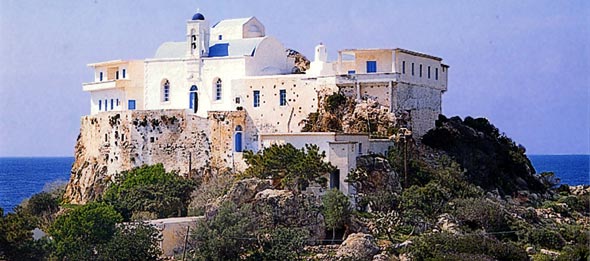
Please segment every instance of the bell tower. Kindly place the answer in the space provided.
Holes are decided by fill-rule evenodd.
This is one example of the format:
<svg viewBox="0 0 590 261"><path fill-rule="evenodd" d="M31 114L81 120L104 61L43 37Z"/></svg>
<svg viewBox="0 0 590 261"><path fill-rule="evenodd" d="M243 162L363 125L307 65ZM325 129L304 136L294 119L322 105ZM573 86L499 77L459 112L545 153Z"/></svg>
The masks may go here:
<svg viewBox="0 0 590 261"><path fill-rule="evenodd" d="M197 12L192 18L191 20L187 21L187 57L196 58L204 57L208 56L209 44L210 30L208 22L202 14Z"/></svg>

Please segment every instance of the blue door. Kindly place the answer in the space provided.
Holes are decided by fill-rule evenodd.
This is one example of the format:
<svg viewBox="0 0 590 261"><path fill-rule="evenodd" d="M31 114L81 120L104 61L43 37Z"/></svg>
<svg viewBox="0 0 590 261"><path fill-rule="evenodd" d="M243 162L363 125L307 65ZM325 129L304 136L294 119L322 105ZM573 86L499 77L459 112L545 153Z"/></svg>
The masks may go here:
<svg viewBox="0 0 590 261"><path fill-rule="evenodd" d="M241 152L243 151L242 140L242 133L241 131L237 131L235 134L235 138L234 140L235 144L235 148L234 151L237 152Z"/></svg>
<svg viewBox="0 0 590 261"><path fill-rule="evenodd" d="M189 93L189 108L193 110L193 113L196 113L198 109L198 101L197 90L198 90L197 86L193 85L194 86L191 86Z"/></svg>

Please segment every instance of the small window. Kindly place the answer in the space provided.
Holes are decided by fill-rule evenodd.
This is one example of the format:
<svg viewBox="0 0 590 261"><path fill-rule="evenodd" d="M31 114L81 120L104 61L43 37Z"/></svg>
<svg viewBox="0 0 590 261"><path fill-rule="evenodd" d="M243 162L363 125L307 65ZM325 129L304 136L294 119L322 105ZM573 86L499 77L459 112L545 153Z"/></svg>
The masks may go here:
<svg viewBox="0 0 590 261"><path fill-rule="evenodd" d="M422 64L420 64L419 67L419 77L422 77Z"/></svg>
<svg viewBox="0 0 590 261"><path fill-rule="evenodd" d="M337 169L330 173L330 179L329 181L330 189L339 189L340 179L340 171L341 170Z"/></svg>
<svg viewBox="0 0 590 261"><path fill-rule="evenodd" d="M435 80L438 80L438 68L435 68Z"/></svg>
<svg viewBox="0 0 590 261"><path fill-rule="evenodd" d="M364 144L360 143L358 145L358 154L361 155L362 155L362 145Z"/></svg>
<svg viewBox="0 0 590 261"><path fill-rule="evenodd" d="M129 100L128 103L128 109L131 110L135 110L136 108L136 101L134 100Z"/></svg>
<svg viewBox="0 0 590 261"><path fill-rule="evenodd" d="M218 35L218 40L222 40L223 36L222 38L222 35Z"/></svg>
<svg viewBox="0 0 590 261"><path fill-rule="evenodd" d="M281 90L279 91L280 101L280 106L285 106L287 102L286 97L286 90Z"/></svg>
<svg viewBox="0 0 590 261"><path fill-rule="evenodd" d="M99 81L103 81L103 72L100 72L99 75Z"/></svg>
<svg viewBox="0 0 590 261"><path fill-rule="evenodd" d="M115 78L118 79L119 79L119 71L116 71L116 75Z"/></svg>
<svg viewBox="0 0 590 261"><path fill-rule="evenodd" d="M114 99L111 99L110 102L110 106L111 104L110 109L113 110L114 108Z"/></svg>
<svg viewBox="0 0 590 261"><path fill-rule="evenodd" d="M168 102L170 97L170 84L168 80L165 80L163 84L163 90L162 101L164 102Z"/></svg>
<svg viewBox="0 0 590 261"><path fill-rule="evenodd" d="M254 92L253 90L253 107L259 107L260 105L260 92L259 90L255 90Z"/></svg>
<svg viewBox="0 0 590 261"><path fill-rule="evenodd" d="M102 110L102 100L100 100L98 101L99 111Z"/></svg>
<svg viewBox="0 0 590 261"><path fill-rule="evenodd" d="M354 75L356 73L355 70L349 70L347 73L347 74L352 75Z"/></svg>
<svg viewBox="0 0 590 261"><path fill-rule="evenodd" d="M241 102L241 101L240 97L235 97L235 104L240 104Z"/></svg>
<svg viewBox="0 0 590 261"><path fill-rule="evenodd" d="M376 61L367 61L366 64L366 69L367 73L376 73L377 71L377 65Z"/></svg>
<svg viewBox="0 0 590 261"><path fill-rule="evenodd" d="M221 79L217 79L216 83L215 84L215 100L219 101L220 100L222 99L222 83Z"/></svg>
<svg viewBox="0 0 590 261"><path fill-rule="evenodd" d="M415 63L412 63L411 68L411 73L413 77L415 75L414 64Z"/></svg>
<svg viewBox="0 0 590 261"><path fill-rule="evenodd" d="M122 78L125 79L126 77L126 69L122 69Z"/></svg>
<svg viewBox="0 0 590 261"><path fill-rule="evenodd" d="M428 79L432 78L431 77L431 68L432 67L428 66L428 72L427 70Z"/></svg>
<svg viewBox="0 0 590 261"><path fill-rule="evenodd" d="M116 100L116 106L118 107L120 104L118 97Z"/></svg>
<svg viewBox="0 0 590 261"><path fill-rule="evenodd" d="M402 73L405 74L405 61L402 61Z"/></svg>
<svg viewBox="0 0 590 261"><path fill-rule="evenodd" d="M104 101L104 108L106 112L108 109L108 101L106 98Z"/></svg>

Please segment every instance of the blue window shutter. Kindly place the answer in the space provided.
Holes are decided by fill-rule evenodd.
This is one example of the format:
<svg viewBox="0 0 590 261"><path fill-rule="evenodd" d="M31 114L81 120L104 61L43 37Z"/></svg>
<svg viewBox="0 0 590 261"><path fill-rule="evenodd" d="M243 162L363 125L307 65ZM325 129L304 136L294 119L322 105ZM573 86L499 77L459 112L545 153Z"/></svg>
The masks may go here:
<svg viewBox="0 0 590 261"><path fill-rule="evenodd" d="M349 70L347 73L347 74L352 75L354 75L356 73L355 70Z"/></svg>
<svg viewBox="0 0 590 261"><path fill-rule="evenodd" d="M280 95L280 106L285 106L286 104L286 90L280 90L279 97Z"/></svg>
<svg viewBox="0 0 590 261"><path fill-rule="evenodd" d="M122 78L126 78L126 69L122 69Z"/></svg>
<svg viewBox="0 0 590 261"><path fill-rule="evenodd" d="M99 81L103 81L103 72L100 72L99 75Z"/></svg>
<svg viewBox="0 0 590 261"><path fill-rule="evenodd" d="M240 131L235 133L235 152L241 152L243 151L242 140L242 132Z"/></svg>
<svg viewBox="0 0 590 261"><path fill-rule="evenodd" d="M111 106L110 105L112 111L114 108L114 99L111 99L110 102L111 102L110 104Z"/></svg>
<svg viewBox="0 0 590 261"><path fill-rule="evenodd" d="M253 107L259 107L260 105L260 91L256 90L254 91L253 92Z"/></svg>
<svg viewBox="0 0 590 261"><path fill-rule="evenodd" d="M377 66L376 61L367 61L366 64L366 68L367 66L366 71L368 73L373 73L377 72Z"/></svg>
<svg viewBox="0 0 590 261"><path fill-rule="evenodd" d="M108 109L108 101L106 98L104 101L104 106L106 112Z"/></svg>
<svg viewBox="0 0 590 261"><path fill-rule="evenodd" d="M99 111L102 110L102 100L97 101L99 102L98 106L99 104Z"/></svg>
<svg viewBox="0 0 590 261"><path fill-rule="evenodd" d="M131 110L135 110L136 108L136 104L135 100L129 100L128 103L128 109Z"/></svg>

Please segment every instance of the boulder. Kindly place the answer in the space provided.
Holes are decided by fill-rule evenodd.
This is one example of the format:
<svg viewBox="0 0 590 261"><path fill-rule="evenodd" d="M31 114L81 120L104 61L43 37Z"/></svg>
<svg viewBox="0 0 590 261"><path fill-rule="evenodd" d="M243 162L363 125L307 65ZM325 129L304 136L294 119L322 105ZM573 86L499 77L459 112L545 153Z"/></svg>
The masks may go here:
<svg viewBox="0 0 590 261"><path fill-rule="evenodd" d="M360 233L356 233L348 236L348 237L340 246L337 251L336 256L338 260L372 260L375 255L379 253L380 249L376 244L373 236L369 234Z"/></svg>

